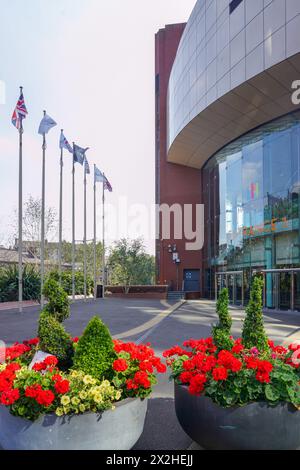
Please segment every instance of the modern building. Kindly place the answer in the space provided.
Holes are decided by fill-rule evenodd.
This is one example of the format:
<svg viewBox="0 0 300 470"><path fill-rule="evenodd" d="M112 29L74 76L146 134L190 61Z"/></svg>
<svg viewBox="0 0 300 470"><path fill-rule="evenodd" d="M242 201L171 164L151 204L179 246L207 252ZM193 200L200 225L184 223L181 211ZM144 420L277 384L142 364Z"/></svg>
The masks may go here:
<svg viewBox="0 0 300 470"><path fill-rule="evenodd" d="M214 298L221 286L228 285L232 304L241 304L247 301L251 279L254 272L262 272L265 278L264 304L269 308L300 310L300 101L292 98L296 81L300 79L300 1L294 0L198 0L186 25L167 26L156 35L156 203L180 204L191 203L204 205L204 223L205 233L203 249L190 252L184 250L184 241L176 240L173 232L167 240L157 240L157 280L187 290L197 290L204 298ZM179 267L172 260L172 251L178 251Z"/></svg>

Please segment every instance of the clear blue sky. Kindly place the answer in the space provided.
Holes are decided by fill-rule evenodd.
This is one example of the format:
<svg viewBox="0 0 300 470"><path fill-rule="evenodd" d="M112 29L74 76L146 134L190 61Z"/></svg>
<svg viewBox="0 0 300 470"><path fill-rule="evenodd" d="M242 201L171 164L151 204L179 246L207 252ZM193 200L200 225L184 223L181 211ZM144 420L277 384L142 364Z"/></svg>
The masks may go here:
<svg viewBox="0 0 300 470"><path fill-rule="evenodd" d="M59 130L63 127L68 140L91 148L87 155L91 164L95 163L107 174L115 191L107 196L107 201L117 207L119 197L126 197L129 203L152 205L154 201L154 33L166 24L187 21L196 0L9 0L0 0L0 80L5 82L6 95L5 103L0 105L0 243L5 242L13 210L17 207L18 193L18 133L11 123L11 115L17 101L19 85L23 85L25 99L29 114L24 124L24 200L30 194L36 197L41 195L41 137L36 133L44 108L59 125L50 131L48 138L46 204L58 208L59 151L58 146ZM71 239L71 156L66 154L64 172L65 181L64 198L64 239ZM83 239L82 183L82 168L77 165L76 172L77 221L76 238ZM88 238L92 238L93 185L90 177L88 188ZM146 242L149 251L153 251L154 243L149 238ZM100 206L98 208L100 233Z"/></svg>

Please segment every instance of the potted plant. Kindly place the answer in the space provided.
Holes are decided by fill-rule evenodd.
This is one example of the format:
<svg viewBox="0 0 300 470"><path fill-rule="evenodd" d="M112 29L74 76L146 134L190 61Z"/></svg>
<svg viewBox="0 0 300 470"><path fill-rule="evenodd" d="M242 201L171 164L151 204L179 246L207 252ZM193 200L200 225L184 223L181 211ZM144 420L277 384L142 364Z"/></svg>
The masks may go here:
<svg viewBox="0 0 300 470"><path fill-rule="evenodd" d="M155 372L165 372L166 368L148 345L140 345L118 341L113 341L107 328L98 317L91 318L81 338L73 338L66 332L62 323L69 315L69 303L66 294L53 279L47 281L44 292L49 301L39 317L38 337L6 349L6 362L0 365L0 447L5 449L42 450L130 449L139 438L143 430L147 406L147 399L156 381Z"/></svg>
<svg viewBox="0 0 300 470"><path fill-rule="evenodd" d="M262 288L263 282L260 277L254 277L252 286L250 300L247 307L242 337L234 340L230 332L232 322L228 310L228 293L227 288L221 291L217 304L217 311L219 315L219 322L212 330L212 337L203 339L186 341L182 347L176 346L164 352L175 383L175 405L177 417L182 427L190 437L205 449L251 449L255 450L266 449L300 449L300 388L299 384L300 376L299 360L300 356L300 345L292 344L287 348L276 345L268 339L264 330L262 308Z"/></svg>

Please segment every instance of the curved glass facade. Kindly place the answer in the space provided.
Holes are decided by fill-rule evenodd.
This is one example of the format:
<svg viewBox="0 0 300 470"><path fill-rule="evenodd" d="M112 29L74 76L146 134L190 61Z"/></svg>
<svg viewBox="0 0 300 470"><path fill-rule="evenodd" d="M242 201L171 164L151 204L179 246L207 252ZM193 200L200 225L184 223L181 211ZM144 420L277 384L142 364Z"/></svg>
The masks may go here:
<svg viewBox="0 0 300 470"><path fill-rule="evenodd" d="M286 269L300 267L300 235L299 228L300 206L300 111L276 120L245 135L224 148L210 159L203 170L203 202L205 206L205 214L206 240L204 254L204 292L207 297L214 298L216 288L221 287L223 277L214 275L219 272L238 272L244 275L227 274L227 284L234 286L236 302L241 296L242 290L246 302L249 291L249 281L254 270ZM290 308L291 282L294 290L294 303L300 303L300 275L296 273L290 276L283 273L266 273L266 284L265 303L267 307ZM281 299L274 299L274 292L279 292Z"/></svg>

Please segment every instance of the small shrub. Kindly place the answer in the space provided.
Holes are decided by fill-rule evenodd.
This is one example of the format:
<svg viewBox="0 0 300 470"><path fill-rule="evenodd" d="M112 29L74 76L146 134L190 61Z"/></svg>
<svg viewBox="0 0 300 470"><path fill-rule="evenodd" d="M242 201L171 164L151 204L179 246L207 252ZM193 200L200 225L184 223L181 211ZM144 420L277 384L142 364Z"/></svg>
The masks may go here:
<svg viewBox="0 0 300 470"><path fill-rule="evenodd" d="M77 370L81 370L90 375L98 379L105 378L110 379L113 373L112 368L112 364L116 356L112 339L108 329L98 317L94 317L89 322L82 336L77 344L74 357L73 368Z"/></svg>
<svg viewBox="0 0 300 470"><path fill-rule="evenodd" d="M72 273L68 271L63 271L61 274L61 286L65 291L68 295L72 295ZM75 295L84 295L84 273L78 270L75 274ZM87 279L86 283L87 293L89 295L93 293L94 283L93 278L89 275L87 275ZM48 275L48 279L53 279L59 283L60 277L59 272L56 270L52 270Z"/></svg>
<svg viewBox="0 0 300 470"><path fill-rule="evenodd" d="M246 317L244 322L243 329L242 337L244 346L248 349L255 347L261 351L268 351L268 340L265 332L263 319L262 304L262 298L263 280L260 276L255 276L252 283L250 295L250 300L248 305L246 309Z"/></svg>
<svg viewBox="0 0 300 470"><path fill-rule="evenodd" d="M0 269L0 302L14 301L18 301L18 267L15 265L1 268ZM33 266L29 265L25 265L23 268L23 300L39 300L40 296L40 290L41 286L40 281L40 275L37 269Z"/></svg>
<svg viewBox="0 0 300 470"><path fill-rule="evenodd" d="M60 286L58 282L53 279L48 279L44 286L43 292L45 296L48 300L48 304L45 306L44 311L54 316L59 322L63 322L67 318L69 317L70 313L70 309L68 297L67 293Z"/></svg>
<svg viewBox="0 0 300 470"><path fill-rule="evenodd" d="M228 289L224 287L221 291L218 298L216 308L219 318L219 323L212 328L212 333L215 345L217 346L219 350L225 349L230 351L234 343L231 337L231 333L232 319L229 312L228 305L229 304Z"/></svg>
<svg viewBox="0 0 300 470"><path fill-rule="evenodd" d="M59 365L62 369L66 369L72 366L72 360L74 353L73 343L71 338L65 330L62 324L57 321L56 318L44 310L40 314L38 330L38 335L40 340L39 349L57 357Z"/></svg>

